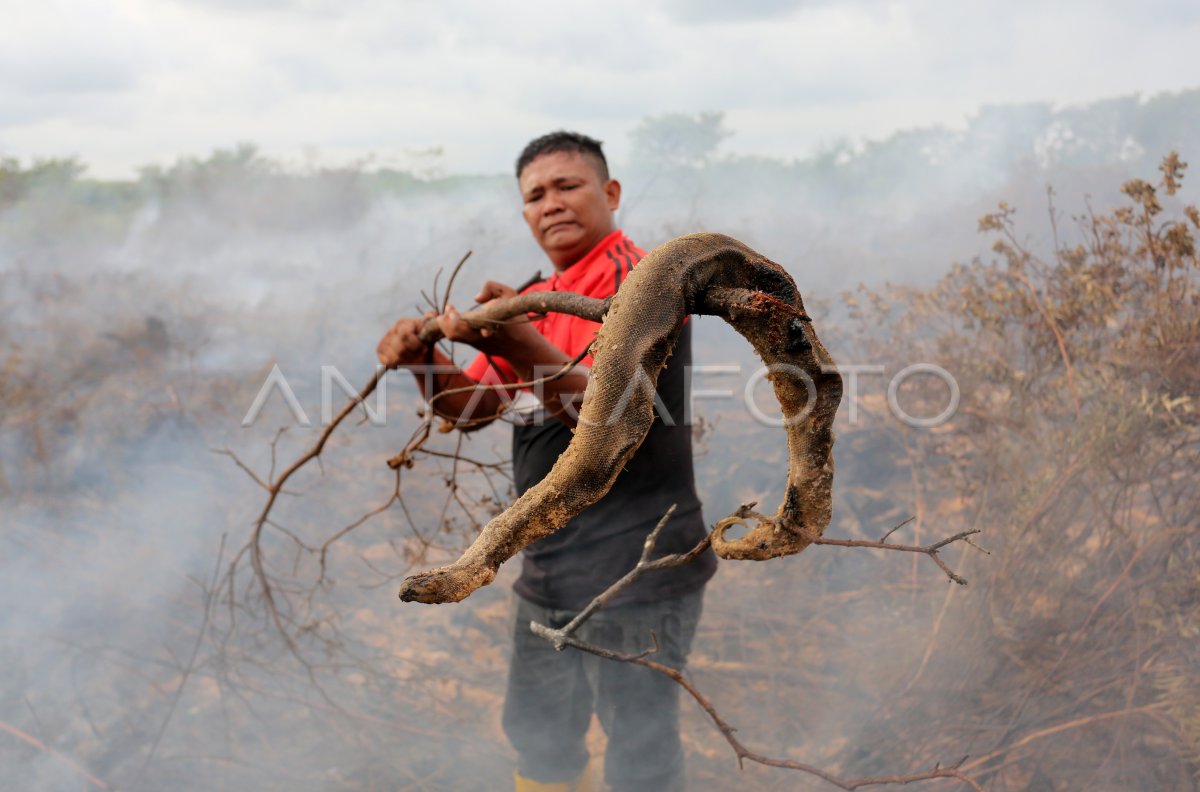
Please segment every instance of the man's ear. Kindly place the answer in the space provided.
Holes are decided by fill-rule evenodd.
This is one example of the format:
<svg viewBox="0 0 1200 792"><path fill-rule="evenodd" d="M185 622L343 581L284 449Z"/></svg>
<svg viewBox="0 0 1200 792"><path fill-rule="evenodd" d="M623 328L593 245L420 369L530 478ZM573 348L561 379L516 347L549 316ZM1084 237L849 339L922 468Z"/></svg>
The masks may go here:
<svg viewBox="0 0 1200 792"><path fill-rule="evenodd" d="M604 187L609 211L616 211L620 207L621 185L617 179L609 179Z"/></svg>

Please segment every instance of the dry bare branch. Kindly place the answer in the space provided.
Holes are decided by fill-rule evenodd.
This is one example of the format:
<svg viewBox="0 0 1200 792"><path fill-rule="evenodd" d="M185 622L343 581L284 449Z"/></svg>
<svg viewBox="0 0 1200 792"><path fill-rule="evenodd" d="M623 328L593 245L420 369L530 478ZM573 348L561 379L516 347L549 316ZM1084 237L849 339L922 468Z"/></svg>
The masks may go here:
<svg viewBox="0 0 1200 792"><path fill-rule="evenodd" d="M615 661L640 665L668 677L685 689L706 713L734 751L741 768L747 760L763 765L795 770L813 775L843 790L890 784L903 785L920 781L940 779L955 779L979 792L984 792L979 784L960 770L967 757L948 767L936 765L930 770L916 773L844 778L810 764L765 756L749 749L735 735L736 729L722 717L708 698L677 669L647 658L658 649L656 636L651 635L653 646L638 655L616 652L574 637L578 628L615 596L645 574L656 570L680 566L690 562L710 547L712 532L689 551L651 559L656 540L676 508L672 505L646 538L641 556L634 568L599 595L569 623L557 629L535 622L530 622L530 630L550 643L559 651L569 647ZM848 545L834 539L828 544L907 550L929 554L937 561L936 550L973 533L969 530L923 549L877 542ZM718 525L727 524L752 517L767 518L752 511L752 504L745 504ZM953 579L957 579L943 564L939 564Z"/></svg>

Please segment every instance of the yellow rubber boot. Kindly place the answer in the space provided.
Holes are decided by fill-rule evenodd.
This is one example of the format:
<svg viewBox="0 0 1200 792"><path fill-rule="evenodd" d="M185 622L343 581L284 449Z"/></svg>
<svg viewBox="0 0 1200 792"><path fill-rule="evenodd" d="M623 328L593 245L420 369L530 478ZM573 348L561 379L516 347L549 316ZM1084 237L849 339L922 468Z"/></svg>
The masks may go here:
<svg viewBox="0 0 1200 792"><path fill-rule="evenodd" d="M592 792L590 761L580 776L572 781L552 782L541 782L522 776L518 773L514 773L514 786L515 792Z"/></svg>

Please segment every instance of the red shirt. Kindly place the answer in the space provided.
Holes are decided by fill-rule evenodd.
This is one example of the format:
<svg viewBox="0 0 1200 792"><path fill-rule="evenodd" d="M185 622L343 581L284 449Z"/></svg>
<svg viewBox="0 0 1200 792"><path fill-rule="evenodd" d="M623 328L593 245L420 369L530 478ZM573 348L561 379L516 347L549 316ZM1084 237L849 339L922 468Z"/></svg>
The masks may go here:
<svg viewBox="0 0 1200 792"><path fill-rule="evenodd" d="M533 285L521 292L556 291L571 292L602 299L614 294L637 262L645 255L645 251L637 247L618 229L606 236L586 255L576 263L546 280ZM594 339L602 324L563 313L553 312L534 322L535 329L572 359L576 356ZM486 356L481 354L464 370L468 377L481 384L513 383L520 380L511 365L503 358L492 356L495 367L491 367ZM588 355L582 361L583 365L591 366L592 356Z"/></svg>

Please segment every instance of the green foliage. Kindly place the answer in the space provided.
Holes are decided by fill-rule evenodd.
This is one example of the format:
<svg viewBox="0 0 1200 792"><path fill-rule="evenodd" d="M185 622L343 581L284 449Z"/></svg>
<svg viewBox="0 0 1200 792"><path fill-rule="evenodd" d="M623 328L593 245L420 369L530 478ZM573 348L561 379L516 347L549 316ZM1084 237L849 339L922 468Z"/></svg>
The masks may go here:
<svg viewBox="0 0 1200 792"><path fill-rule="evenodd" d="M630 134L635 161L661 165L671 168L699 168L711 162L720 143L733 134L724 125L724 113L707 112L696 114L670 113L645 118Z"/></svg>
<svg viewBox="0 0 1200 792"><path fill-rule="evenodd" d="M15 158L2 158L0 162L0 208L15 204L39 190L64 190L74 186L87 167L74 158L36 160L27 168L23 168Z"/></svg>

